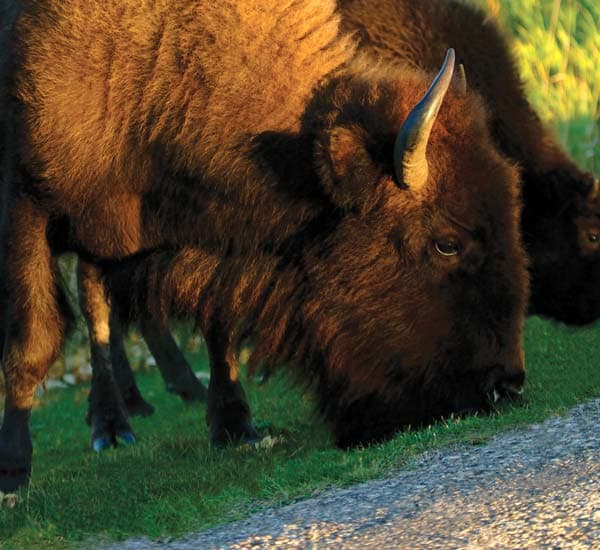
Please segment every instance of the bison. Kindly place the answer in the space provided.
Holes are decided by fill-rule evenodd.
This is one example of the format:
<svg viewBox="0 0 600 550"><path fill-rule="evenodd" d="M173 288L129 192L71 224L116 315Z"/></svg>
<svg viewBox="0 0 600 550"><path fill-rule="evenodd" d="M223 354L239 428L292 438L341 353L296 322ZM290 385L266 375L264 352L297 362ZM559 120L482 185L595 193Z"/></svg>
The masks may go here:
<svg viewBox="0 0 600 550"><path fill-rule="evenodd" d="M454 77L455 53L450 49L438 74L385 63L357 54L354 39L341 30L335 2L325 0L212 2L193 0L147 2L70 0L58 2L39 0L14 3L3 14L2 28L8 32L4 80L3 197L1 288L5 316L3 366L8 394L0 437L0 490L13 490L28 480L32 460L28 421L34 389L59 351L68 325L67 304L56 273L56 257L69 250L104 270L115 304L134 317L147 314L163 323L170 314L195 318L206 340L211 366L207 411L211 441L217 445L255 435L233 352L241 338L251 337L255 347L250 364L270 371L284 365L315 390L317 404L340 446L366 443L447 414L488 408L491 393L519 390L525 378L521 334L528 293L527 260L520 237L519 169L495 149L482 99ZM97 325L97 342L105 359L109 353L110 327L103 321Z"/></svg>
<svg viewBox="0 0 600 550"><path fill-rule="evenodd" d="M590 174L579 169L557 143L552 134L542 123L526 98L508 42L495 21L478 8L459 0L429 0L418 2L407 0L339 0L343 30L357 34L360 49L388 63L401 63L431 71L449 44L456 49L458 59L467 69L469 85L482 94L490 113L493 139L503 153L520 165L523 198L522 233L530 261L531 289L529 313L538 314L573 325L588 324L600 316L600 183Z"/></svg>
<svg viewBox="0 0 600 550"><path fill-rule="evenodd" d="M427 70L434 70L446 49L453 44L460 59L468 69L469 85L483 96L491 116L492 136L499 148L522 167L521 181L524 203L521 223L523 236L530 261L531 283L530 313L539 314L570 324L579 325L594 321L600 314L600 184L589 174L582 171L571 161L539 119L525 97L508 43L495 22L479 9L464 2L441 0L414 2L407 0L340 0L339 7L343 28L357 36L360 49L387 63L404 64ZM154 355L169 388L186 398L204 396L203 388L193 377L189 366L178 351L166 327L155 320L144 319L141 324L142 332ZM111 342L116 343L113 361L119 377L126 381L120 384L129 413L134 414L152 410L141 398L124 355L119 326L111 328ZM103 299L99 288L95 300L99 304Z"/></svg>

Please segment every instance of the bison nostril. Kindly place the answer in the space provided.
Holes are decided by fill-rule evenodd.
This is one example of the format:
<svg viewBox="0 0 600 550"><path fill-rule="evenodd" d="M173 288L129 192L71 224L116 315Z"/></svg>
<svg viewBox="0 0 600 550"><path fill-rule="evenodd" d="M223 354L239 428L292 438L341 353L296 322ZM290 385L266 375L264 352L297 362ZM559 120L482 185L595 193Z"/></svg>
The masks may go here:
<svg viewBox="0 0 600 550"><path fill-rule="evenodd" d="M521 367L513 368L500 367L496 372L491 388L487 391L486 395L489 402L494 406L499 402L505 398L520 401L523 390L523 386L525 379L525 372Z"/></svg>
<svg viewBox="0 0 600 550"><path fill-rule="evenodd" d="M523 385L525 380L525 374L524 370L520 369L507 369L504 376L498 381L497 386L499 388L510 394L521 394Z"/></svg>

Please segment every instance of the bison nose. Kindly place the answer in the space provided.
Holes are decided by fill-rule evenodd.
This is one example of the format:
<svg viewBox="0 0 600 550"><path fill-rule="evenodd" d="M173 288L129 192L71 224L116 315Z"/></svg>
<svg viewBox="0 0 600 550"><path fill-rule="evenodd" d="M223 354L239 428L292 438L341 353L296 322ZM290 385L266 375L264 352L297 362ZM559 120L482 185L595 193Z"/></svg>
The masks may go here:
<svg viewBox="0 0 600 550"><path fill-rule="evenodd" d="M505 373L499 382L499 384L502 388L519 394L525 380L525 373L524 369L519 367L520 368L513 368L505 369Z"/></svg>
<svg viewBox="0 0 600 550"><path fill-rule="evenodd" d="M525 357L523 348L520 345L512 361L507 362L509 365L505 365L501 386L505 389L510 391L511 388L515 388L519 394L524 383L525 377Z"/></svg>
<svg viewBox="0 0 600 550"><path fill-rule="evenodd" d="M505 397L516 397L522 395L522 389L525 379L525 360L524 353L521 346L512 350L503 357L504 361L500 361L496 364L491 376L488 380L487 393L489 399L494 403Z"/></svg>
<svg viewBox="0 0 600 550"><path fill-rule="evenodd" d="M516 397L522 395L522 389L525 379L525 371L521 362L515 366L509 367L505 367L501 376L496 383L493 392L493 401L496 402L504 396L509 396Z"/></svg>

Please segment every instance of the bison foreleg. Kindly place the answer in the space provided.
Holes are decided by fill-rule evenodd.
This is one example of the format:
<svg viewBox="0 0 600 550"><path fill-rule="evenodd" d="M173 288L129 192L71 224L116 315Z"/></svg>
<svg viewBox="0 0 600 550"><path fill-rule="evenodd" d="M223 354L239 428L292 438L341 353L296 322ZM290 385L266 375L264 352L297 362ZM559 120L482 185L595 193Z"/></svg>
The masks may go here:
<svg viewBox="0 0 600 550"><path fill-rule="evenodd" d="M57 283L57 269L46 238L47 218L27 199L21 199L13 207L8 234L2 287L6 294L1 301L6 304L5 331L3 366L6 388L5 412L0 433L0 491L13 491L27 482L31 471L32 447L29 432L29 416L37 384L42 380L51 364L57 358L68 324L68 308L66 300Z"/></svg>
<svg viewBox="0 0 600 550"><path fill-rule="evenodd" d="M99 275L97 268L80 260L78 270L80 303L88 328L91 346L92 380L87 419L92 431L92 447L96 452L116 445L118 437L128 443L136 440L129 424L125 404L114 376L111 363L110 340L110 310Z"/></svg>
<svg viewBox="0 0 600 550"><path fill-rule="evenodd" d="M145 340L156 361L166 385L168 391L177 394L186 402L199 401L207 401L207 390L198 380L176 343L167 326L154 318L144 318L140 323L140 327Z"/></svg>

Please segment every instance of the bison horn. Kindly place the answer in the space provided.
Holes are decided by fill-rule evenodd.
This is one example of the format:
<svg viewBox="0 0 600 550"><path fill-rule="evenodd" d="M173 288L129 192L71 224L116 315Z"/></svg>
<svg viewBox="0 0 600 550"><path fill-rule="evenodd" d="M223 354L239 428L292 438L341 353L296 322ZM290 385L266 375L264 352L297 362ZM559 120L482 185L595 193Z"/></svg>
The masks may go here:
<svg viewBox="0 0 600 550"><path fill-rule="evenodd" d="M466 96L467 92L467 82L465 69L463 64L459 64L458 69L456 75L456 86L458 94L462 97Z"/></svg>
<svg viewBox="0 0 600 550"><path fill-rule="evenodd" d="M409 188L418 189L424 185L428 177L428 165L426 157L426 150L430 134L443 100L453 77L455 61L455 52L451 47L447 53L442 67L422 99L411 111L396 137L394 148L394 168L398 182L406 184Z"/></svg>

